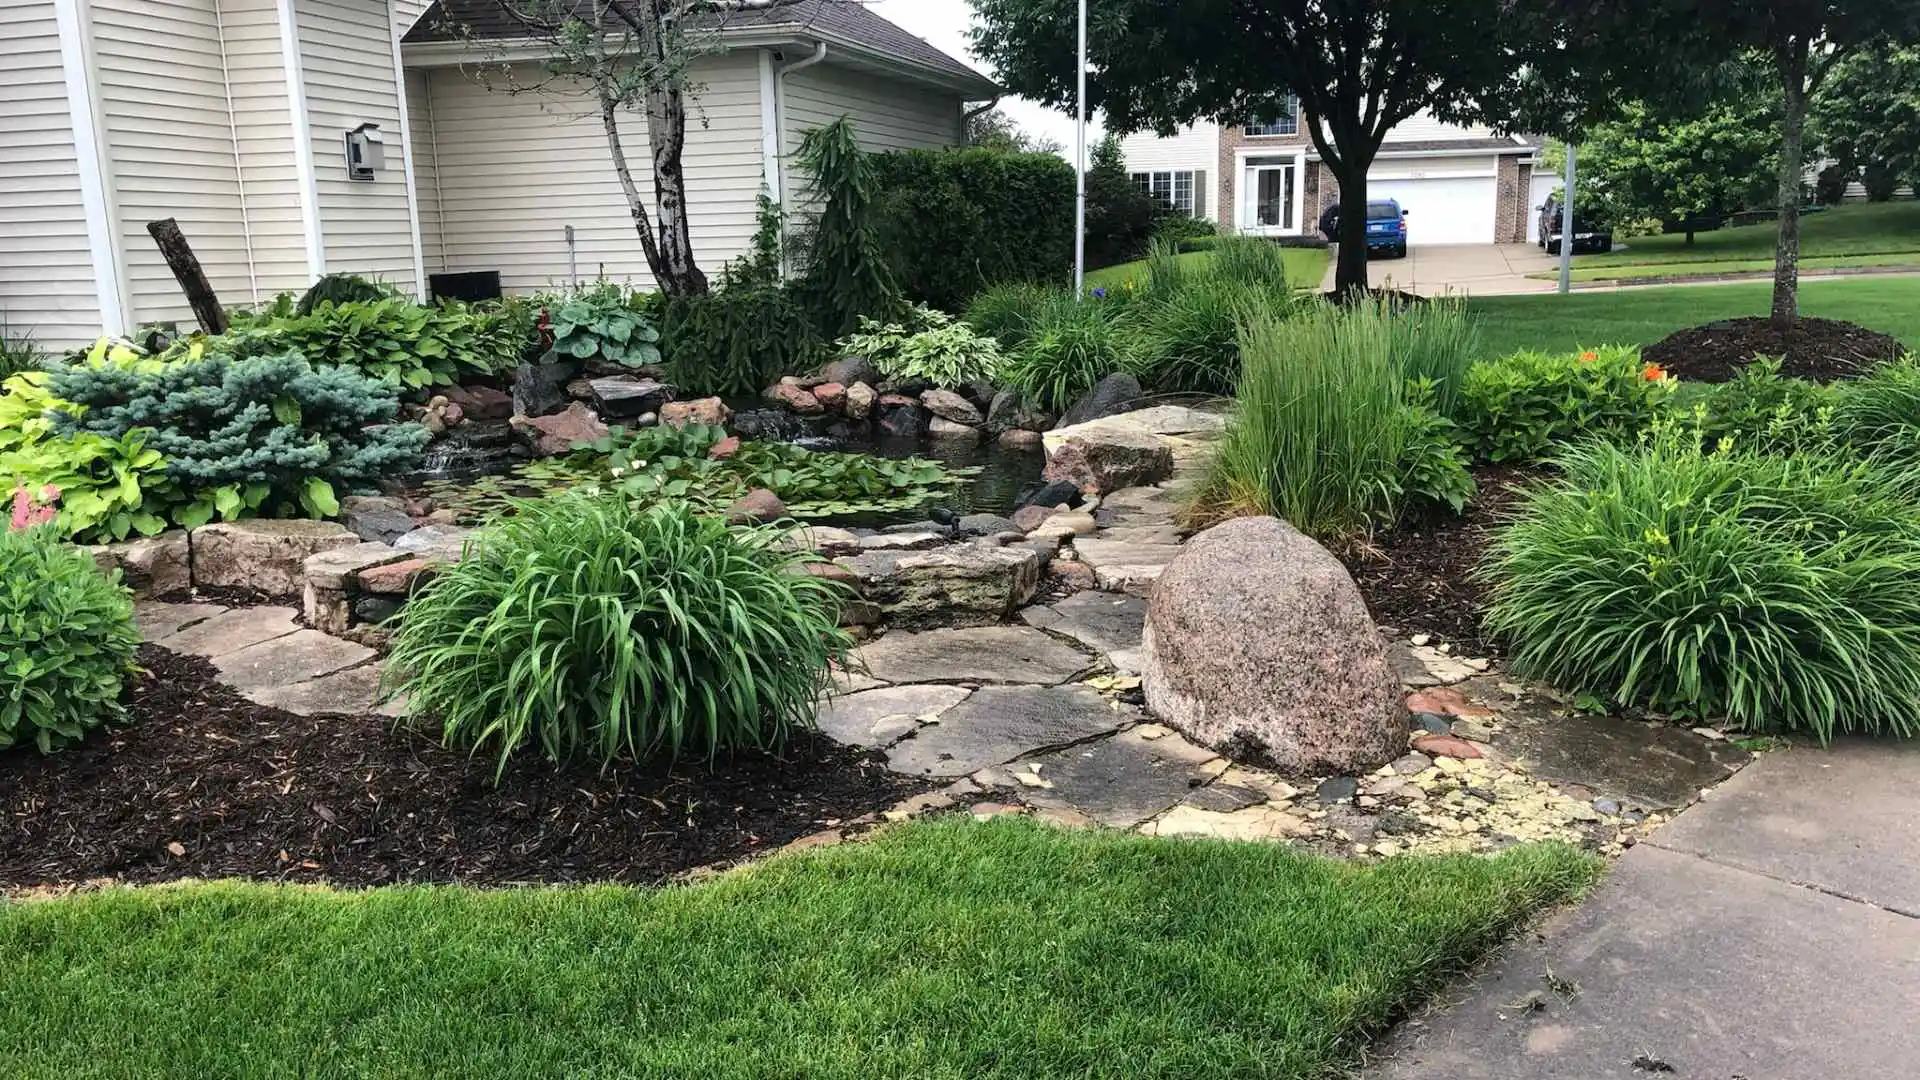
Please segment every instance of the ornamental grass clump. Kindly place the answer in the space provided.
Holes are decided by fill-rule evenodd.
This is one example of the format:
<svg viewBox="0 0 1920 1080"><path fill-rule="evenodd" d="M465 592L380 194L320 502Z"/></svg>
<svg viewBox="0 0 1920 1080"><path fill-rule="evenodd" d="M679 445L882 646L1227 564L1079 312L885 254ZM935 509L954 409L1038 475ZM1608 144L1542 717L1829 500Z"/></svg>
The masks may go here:
<svg viewBox="0 0 1920 1080"><path fill-rule="evenodd" d="M461 562L448 568L404 608L388 662L387 689L405 696L412 723L438 720L446 743L495 757L501 770L517 755L532 751L557 764L585 758L604 768L624 759L711 757L738 750L773 750L813 721L815 699L827 688L830 663L844 658L852 643L838 627L843 587L803 570L811 556L782 550L778 528L733 529L678 502L637 507L623 497L570 495L521 503L515 514L481 532Z"/></svg>
<svg viewBox="0 0 1920 1080"><path fill-rule="evenodd" d="M121 715L120 694L140 641L129 591L100 571L86 554L61 542L61 536L47 524L34 494L21 489L11 493L8 522L0 522L0 751L33 744L44 754L82 740L88 732ZM27 527L11 529L11 521Z"/></svg>
<svg viewBox="0 0 1920 1080"><path fill-rule="evenodd" d="M1510 644L1515 672L1612 701L1697 718L1727 718L1747 730L1809 732L1825 741L1839 731L1913 735L1920 725L1920 472L1837 453L1776 454L1704 445L1696 431L1665 422L1643 445L1624 447L1596 440L1580 443L1555 459L1560 474L1527 490L1512 522L1498 534L1480 573L1492 589L1486 625Z"/></svg>

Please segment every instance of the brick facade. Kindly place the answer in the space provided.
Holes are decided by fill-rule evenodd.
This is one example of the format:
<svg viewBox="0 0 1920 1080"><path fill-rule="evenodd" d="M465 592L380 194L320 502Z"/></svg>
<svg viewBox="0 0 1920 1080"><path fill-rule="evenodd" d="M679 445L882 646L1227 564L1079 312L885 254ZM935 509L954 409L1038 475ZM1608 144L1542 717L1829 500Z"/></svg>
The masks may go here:
<svg viewBox="0 0 1920 1080"><path fill-rule="evenodd" d="M1495 243L1526 243L1528 222L1531 214L1531 180L1532 166L1518 155L1503 155L1498 158L1496 204Z"/></svg>
<svg viewBox="0 0 1920 1080"><path fill-rule="evenodd" d="M1240 177L1238 151L1245 150L1287 155L1295 154L1311 141L1303 126L1295 135L1269 136L1247 136L1243 125L1222 125L1220 132L1218 161L1217 204L1220 211L1220 220L1226 222L1225 231L1237 233L1240 223L1236 192Z"/></svg>

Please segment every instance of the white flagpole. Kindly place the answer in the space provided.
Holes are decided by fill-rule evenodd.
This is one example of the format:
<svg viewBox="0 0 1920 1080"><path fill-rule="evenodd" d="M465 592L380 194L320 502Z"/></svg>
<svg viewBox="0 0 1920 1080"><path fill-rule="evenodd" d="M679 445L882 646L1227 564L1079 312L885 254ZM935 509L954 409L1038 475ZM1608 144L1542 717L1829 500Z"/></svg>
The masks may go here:
<svg viewBox="0 0 1920 1080"><path fill-rule="evenodd" d="M1088 163L1087 130L1088 5L1088 0L1079 0L1078 44L1077 135L1077 163L1075 265L1074 284L1076 299L1082 298L1085 280L1086 182Z"/></svg>
<svg viewBox="0 0 1920 1080"><path fill-rule="evenodd" d="M1562 212L1561 244L1559 254L1559 293L1565 295L1571 292L1571 271L1574 234L1574 206L1576 183L1576 146L1568 141L1565 145L1565 196Z"/></svg>

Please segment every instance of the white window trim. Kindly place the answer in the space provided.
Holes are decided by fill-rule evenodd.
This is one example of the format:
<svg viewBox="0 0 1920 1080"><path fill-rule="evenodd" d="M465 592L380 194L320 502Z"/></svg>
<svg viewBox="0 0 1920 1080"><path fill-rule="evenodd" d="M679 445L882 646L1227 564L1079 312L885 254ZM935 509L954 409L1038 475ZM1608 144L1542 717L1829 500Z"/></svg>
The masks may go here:
<svg viewBox="0 0 1920 1080"><path fill-rule="evenodd" d="M1297 95L1288 94L1289 107L1287 119L1291 120L1291 131L1269 131L1256 133L1250 129L1257 127L1272 127L1279 126L1279 119L1267 124L1246 124L1241 126L1241 136L1248 138L1285 138L1298 136L1301 132L1301 111Z"/></svg>
<svg viewBox="0 0 1920 1080"><path fill-rule="evenodd" d="M96 73L87 46L88 13L83 0L54 0L53 5L62 59L63 75L74 142L77 172L101 326L108 336L124 335L128 324L128 301L108 177L111 173L102 142Z"/></svg>
<svg viewBox="0 0 1920 1080"><path fill-rule="evenodd" d="M1304 219L1307 159L1306 149L1302 147L1290 155L1263 148L1255 147L1236 150L1233 182L1235 193L1234 210L1235 220L1228 226L1234 233L1248 235L1306 235L1310 226ZM1293 218L1296 226L1291 229L1247 226L1249 205L1246 180L1250 158L1290 158L1295 170Z"/></svg>
<svg viewBox="0 0 1920 1080"><path fill-rule="evenodd" d="M1159 178L1166 177L1168 194L1164 196L1165 200L1175 211L1193 216L1195 207L1198 203L1200 173L1204 170L1171 168L1149 168L1145 169L1128 169L1129 180L1155 198L1163 198L1154 189ZM1188 197L1186 206L1181 206L1178 197L1180 178L1184 176L1187 181ZM1139 183L1141 176L1148 179L1144 186Z"/></svg>

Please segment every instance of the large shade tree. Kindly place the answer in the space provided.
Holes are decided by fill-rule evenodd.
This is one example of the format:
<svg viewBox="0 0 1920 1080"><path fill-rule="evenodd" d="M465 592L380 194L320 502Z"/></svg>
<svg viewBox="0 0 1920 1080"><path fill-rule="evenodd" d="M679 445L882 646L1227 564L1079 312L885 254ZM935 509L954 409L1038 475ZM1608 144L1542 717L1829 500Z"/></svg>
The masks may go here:
<svg viewBox="0 0 1920 1080"><path fill-rule="evenodd" d="M1314 145L1339 185L1341 217L1336 283L1341 290L1366 287L1366 175L1391 128L1425 110L1449 120L1493 116L1525 66L1527 50L1544 34L1541 16L1511 0L1090 0L1090 107L1104 113L1109 131L1168 133L1201 119L1236 125L1279 114L1296 95ZM976 53L993 64L1004 86L1060 108L1075 103L1077 0L972 0L979 17L973 34Z"/></svg>
<svg viewBox="0 0 1920 1080"><path fill-rule="evenodd" d="M1809 130L1822 154L1835 160L1840 182L1863 179L1870 200L1887 201L1901 183L1920 184L1920 47L1882 46L1849 56L1836 66L1810 107Z"/></svg>

